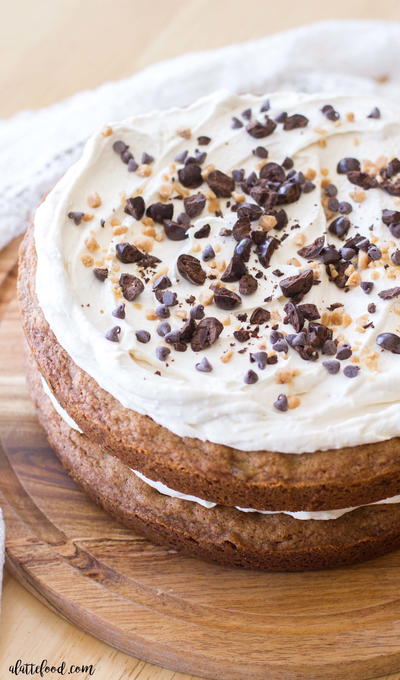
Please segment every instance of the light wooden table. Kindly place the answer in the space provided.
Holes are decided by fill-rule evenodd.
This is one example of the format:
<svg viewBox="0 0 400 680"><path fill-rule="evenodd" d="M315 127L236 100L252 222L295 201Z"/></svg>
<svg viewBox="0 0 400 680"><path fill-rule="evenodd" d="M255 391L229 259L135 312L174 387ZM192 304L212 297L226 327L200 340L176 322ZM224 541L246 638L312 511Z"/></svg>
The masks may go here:
<svg viewBox="0 0 400 680"><path fill-rule="evenodd" d="M106 80L127 76L152 62L188 51L220 46L231 42L255 38L311 21L336 18L374 18L400 20L400 4L398 0L337 0L331 3L318 0L287 0L284 6L272 0L155 0L148 2L132 0L0 0L0 117L6 117L24 108L35 108L49 104L82 89L95 87ZM155 667L120 653L75 628L47 609L6 573L3 596L3 609L0 624L0 680L14 677L7 668L19 658L33 662L46 658L53 663L93 664L96 668L95 680L183 680L188 677ZM0 315L13 291L16 245L12 244L0 257L0 282L9 274L0 303ZM89 678L89 674L80 674L74 677ZM400 679L399 673L390 680Z"/></svg>

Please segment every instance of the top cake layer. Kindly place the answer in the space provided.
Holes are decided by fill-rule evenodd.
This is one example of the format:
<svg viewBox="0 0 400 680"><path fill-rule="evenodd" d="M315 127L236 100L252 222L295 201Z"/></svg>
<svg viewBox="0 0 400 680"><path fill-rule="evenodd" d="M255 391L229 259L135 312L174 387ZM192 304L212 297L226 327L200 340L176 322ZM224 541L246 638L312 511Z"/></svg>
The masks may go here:
<svg viewBox="0 0 400 680"><path fill-rule="evenodd" d="M40 306L59 343L84 370L126 407L147 415L177 434L249 450L264 449L295 453L355 445L388 439L399 434L397 385L400 374L400 308L398 280L400 272L399 160L392 158L400 142L400 111L371 99L280 94L265 98L217 93L184 110L177 109L136 117L104 129L90 139L80 161L69 170L35 214L35 236L38 259L36 287Z"/></svg>

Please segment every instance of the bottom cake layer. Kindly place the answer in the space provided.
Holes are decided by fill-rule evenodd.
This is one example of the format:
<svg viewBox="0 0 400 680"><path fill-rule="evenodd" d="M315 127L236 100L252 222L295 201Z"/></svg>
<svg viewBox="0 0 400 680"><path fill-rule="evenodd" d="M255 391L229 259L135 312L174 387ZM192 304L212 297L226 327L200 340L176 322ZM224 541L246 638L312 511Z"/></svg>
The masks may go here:
<svg viewBox="0 0 400 680"><path fill-rule="evenodd" d="M219 506L207 508L195 503L163 495L143 481L116 458L106 453L83 434L79 433L62 419L43 390L40 374L30 358L28 381L41 423L47 434L50 443L67 471L95 501L122 523L144 535L154 542L164 544L195 556L233 566L280 571L296 571L326 568L344 565L375 557L400 547L400 504L374 505L362 507L333 520L322 521L312 520L303 521L282 513L268 515L242 512L234 508Z"/></svg>

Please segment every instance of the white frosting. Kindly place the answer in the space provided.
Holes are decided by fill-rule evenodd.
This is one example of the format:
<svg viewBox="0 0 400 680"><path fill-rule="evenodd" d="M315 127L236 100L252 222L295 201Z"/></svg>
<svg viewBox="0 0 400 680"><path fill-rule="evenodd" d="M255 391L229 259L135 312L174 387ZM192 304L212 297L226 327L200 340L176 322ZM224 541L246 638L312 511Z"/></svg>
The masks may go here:
<svg viewBox="0 0 400 680"><path fill-rule="evenodd" d="M269 148L269 160L281 162L287 155L294 158L296 170L316 169L316 189L285 208L289 217L288 237L274 254L256 293L245 298L236 312L249 312L261 304L281 316L285 301L270 270L278 268L288 277L308 266L297 254L296 238L302 233L308 245L327 228L319 187L322 168L339 190L338 198L352 203L351 221L359 232L370 237L369 225L374 225L374 235L392 252L395 245L387 227L381 221L381 208L396 208L396 199L380 190L370 190L361 204L348 195L358 189L335 171L338 160L346 156L375 160L385 154L390 159L400 146L400 111L374 98L288 94L271 95L271 117L282 111L305 114L310 120L308 127L285 132L280 125L271 136L257 141L242 129L231 129L231 118L251 106L256 113L265 97L235 96L220 92L199 101L187 109L147 114L112 125L113 133L109 138L97 132L89 141L80 160L65 175L36 212L35 235L38 258L36 288L40 306L57 339L73 360L124 406L147 415L179 436L194 437L250 451L263 449L297 453L382 441L400 434L399 403L400 357L378 349L374 340L382 331L399 332L398 301L381 301L376 293L395 284L400 268L378 266L379 278L370 297L357 286L345 294L327 280L324 266L320 266L321 285L313 287L304 301L316 304L321 311L339 300L352 323L335 329L335 334L351 344L362 371L353 379L327 373L321 362L304 362L294 350L263 371L257 370L259 381L247 386L242 379L250 367L249 354L234 354L230 362L221 362L221 356L231 349L233 331L239 327L236 317L210 304L205 314L230 322L212 347L200 353L172 351L168 365L156 359L155 348L164 343L155 331L159 321L146 318L156 305L149 284L135 303L126 302L126 320L116 320L110 313L122 300L116 294L119 272L137 273L135 264L121 265L115 258L115 244L122 241L141 243L144 226L123 212L124 198L140 189L147 205L159 200L158 190L176 154L185 149L194 152L199 134L211 136L206 163L228 173L234 168L255 169L257 160L251 152L259 143ZM223 219L205 210L194 220L187 240L176 242L165 239L153 244L152 254L161 257L160 272L169 267L169 274L183 306L171 308L170 326L177 329L184 322L174 314L190 308L184 300L200 290L176 275L175 263L179 254L209 243L220 249L216 260L229 262L233 248L232 239L219 237L220 228L232 226L236 218L222 198ZM129 172L111 146L118 138L127 143L139 162L143 150L155 157L150 178ZM81 256L92 254L84 244L92 234L100 245L93 260L115 270L103 284L81 263ZM273 403L281 392L300 397L300 405L284 414L274 410ZM358 320L370 302L376 302L377 312L367 318L375 325L360 333ZM69 210L91 212L95 219L76 226L67 216ZM342 114L339 122L328 121L319 110L328 101ZM250 351L258 351L261 345L271 352L268 328L263 338L250 340ZM212 373L198 373L193 366L205 355L214 367ZM212 226L209 239L194 240L193 232L208 222ZM121 326L120 343L109 342L103 335L114 325ZM118 218L128 232L113 237L109 218ZM96 209L87 208L87 196L96 191L103 203ZM145 328L152 334L149 344L139 344L134 333ZM281 384L282 370L298 373L289 384ZM379 120L366 117L377 104L383 113ZM175 133L180 128L189 128L193 136L188 140ZM182 201L174 200L174 218L182 211ZM363 280L371 281L372 268L360 272ZM301 269L288 261L293 257L301 261ZM366 361L372 352L377 354L374 362ZM328 242L343 245L329 234ZM270 303L262 303L269 294L274 296ZM289 229L297 221L302 228ZM234 291L238 284L227 284ZM326 146L317 143L324 137ZM100 219L107 220L102 229Z"/></svg>
<svg viewBox="0 0 400 680"><path fill-rule="evenodd" d="M322 511L262 511L250 508L243 508L236 506L236 509L243 512L256 512L262 514L286 514L300 520L329 520L336 519L349 512L356 509L355 507L341 509ZM150 479L137 470L129 468L132 472L144 482L162 494L178 499L197 503L208 509L215 507L217 504L197 497L192 495L182 493L172 489L160 481L155 481ZM55 410L62 419L73 429L81 433L83 432L76 423L62 406L57 401L43 377L41 376L42 387L45 393L49 398ZM400 503L400 495L392 497L375 502L369 505Z"/></svg>

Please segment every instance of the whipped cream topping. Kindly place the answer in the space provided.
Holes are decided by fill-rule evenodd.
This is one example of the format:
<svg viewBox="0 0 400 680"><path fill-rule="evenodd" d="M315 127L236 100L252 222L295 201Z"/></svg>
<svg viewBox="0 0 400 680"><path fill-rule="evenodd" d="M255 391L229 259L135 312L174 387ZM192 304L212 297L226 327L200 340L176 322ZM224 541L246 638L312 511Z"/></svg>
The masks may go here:
<svg viewBox="0 0 400 680"><path fill-rule="evenodd" d="M355 507L322 511L262 511L250 508L243 508L236 506L236 509L242 512L255 512L261 514L284 514L289 515L298 520L331 520L336 519L349 512L358 508ZM144 475L139 471L132 468L128 468L145 483L164 495L186 501L197 503L208 509L214 508L217 504L192 495L182 493L172 489L160 481L154 481ZM54 396L44 378L40 376L43 389L50 400L54 409L68 426L82 434L84 433L63 407L59 403ZM375 502L369 505L400 503L400 495L392 497Z"/></svg>
<svg viewBox="0 0 400 680"><path fill-rule="evenodd" d="M266 112L265 97L235 96L220 91L184 109L155 112L110 125L90 138L80 159L65 175L35 213L35 236L38 259L36 289L40 306L57 339L74 361L124 406L146 415L180 436L194 437L250 451L263 449L299 453L386 440L400 433L398 414L400 359L392 349L400 327L399 299L383 299L378 294L396 286L400 270L393 258L400 243L395 229L382 221L382 210L397 210L399 199L380 188L366 188L351 182L347 173L337 173L338 161L351 156L372 176L392 159L400 141L400 112L390 104L366 97L272 94ZM265 163L283 164L286 174L290 173L290 158L295 172L304 174L299 198L287 204L281 190L280 204L273 208L286 211L287 223L281 230L268 205L250 229L274 241L261 265L260 246L254 245L245 266L258 285L254 293L244 294L237 281L223 281L237 243L231 234L243 202L258 205L238 177L232 193L221 197L221 182L209 180L215 170L223 172L222 194L234 170L243 169L245 178L258 177ZM340 358L318 349L318 360L308 360L284 339L295 335L293 316L283 309L289 302L316 305L320 323L329 330ZM297 253L323 235L337 253L356 233L368 239L366 249L374 245L379 252L355 248L352 258L334 265ZM216 341L203 349L190 338L191 329L168 343L158 332L162 322L179 332L196 304L203 304L205 317L219 320L203 337ZM161 224L155 211L143 215L126 200L142 195L146 209L159 202L173 205L172 225ZM200 192L206 197L200 213L180 223L178 217L185 209L184 199ZM171 282L166 290L176 293L178 304L169 306L151 290L156 278L165 275ZM317 285L292 293L287 278L311 272ZM186 151L206 180L187 188ZM122 243L128 243L161 262L120 262L130 258ZM270 135L261 138L255 121L272 128L275 117L280 121ZM195 270L182 267L182 254L197 258ZM259 323L249 323L258 307L268 312ZM121 273L136 277L131 287L120 285ZM330 184L343 212L329 202ZM125 318L116 318L111 313L123 303ZM384 333L393 333L380 345L376 339ZM350 223L340 223L328 230L333 221L342 217ZM320 111L328 103L336 115ZM206 277L200 286L198 264ZM229 289L222 296L214 285ZM365 283L374 285L367 296ZM292 119L297 113L307 121Z"/></svg>

